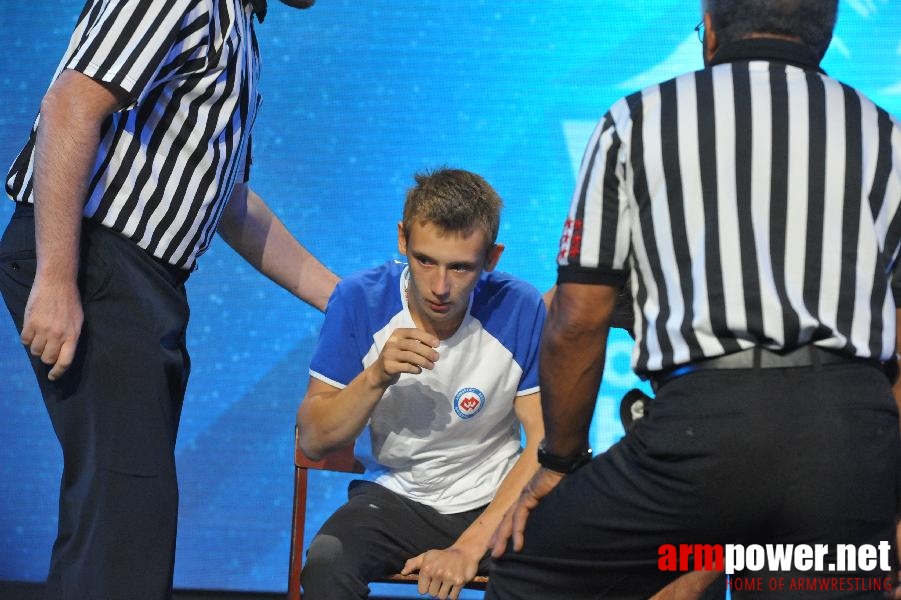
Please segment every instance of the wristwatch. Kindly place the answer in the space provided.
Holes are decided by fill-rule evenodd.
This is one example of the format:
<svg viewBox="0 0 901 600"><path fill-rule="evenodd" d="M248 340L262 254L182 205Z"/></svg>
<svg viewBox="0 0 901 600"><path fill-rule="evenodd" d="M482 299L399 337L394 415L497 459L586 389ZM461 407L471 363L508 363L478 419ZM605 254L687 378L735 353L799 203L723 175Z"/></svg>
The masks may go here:
<svg viewBox="0 0 901 600"><path fill-rule="evenodd" d="M545 445L545 440L542 440L539 444L537 452L538 462L544 468L563 474L570 474L591 460L592 456L592 452L591 448L587 448L580 453L574 456L563 457L552 454L547 451Z"/></svg>

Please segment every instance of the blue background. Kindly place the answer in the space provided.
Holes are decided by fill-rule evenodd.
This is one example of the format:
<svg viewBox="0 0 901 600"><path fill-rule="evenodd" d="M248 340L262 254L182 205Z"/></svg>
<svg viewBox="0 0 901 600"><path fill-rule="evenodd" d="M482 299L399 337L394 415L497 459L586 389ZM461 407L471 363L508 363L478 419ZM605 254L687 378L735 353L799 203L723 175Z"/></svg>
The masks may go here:
<svg viewBox="0 0 901 600"><path fill-rule="evenodd" d="M446 164L479 172L492 182L506 202L500 239L507 247L499 268L525 277L543 290L554 283L556 246L583 147L597 118L622 94L701 65L701 48L692 29L699 18L699 3L677 0L587 1L386 1L323 0L303 14L271 0L268 19L257 30L262 48L264 105L255 130L255 168L251 183L283 219L288 227L335 272L343 275L397 256L395 228L413 172ZM177 447L181 489L181 508L175 583L178 588L285 590L291 515L294 412L305 391L309 358L322 316L259 275L217 240L187 284L193 310L188 339L194 362ZM14 327L0 312L0 579L43 580L56 525L56 499L62 458ZM9 165L23 143L82 4L72 0L4 2L0 32L0 165ZM897 0L843 0L836 38L823 65L832 75L859 88L895 115L901 114L901 3ZM638 382L629 371L630 340L619 332L611 339L605 376L592 429L593 447L603 449L623 434L617 418L619 397ZM343 499L345 480L316 476L308 533ZM13 203L0 201L0 224L5 224Z"/></svg>

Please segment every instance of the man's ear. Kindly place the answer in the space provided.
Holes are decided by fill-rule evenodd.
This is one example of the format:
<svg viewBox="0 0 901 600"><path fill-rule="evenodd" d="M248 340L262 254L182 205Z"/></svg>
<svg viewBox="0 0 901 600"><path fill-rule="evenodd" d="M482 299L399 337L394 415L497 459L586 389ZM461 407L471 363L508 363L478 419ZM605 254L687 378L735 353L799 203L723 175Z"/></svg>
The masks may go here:
<svg viewBox="0 0 901 600"><path fill-rule="evenodd" d="M705 65L710 63L718 50L719 44L716 32L713 27L711 14L708 12L704 12L704 25L705 29L704 34L704 59Z"/></svg>
<svg viewBox="0 0 901 600"><path fill-rule="evenodd" d="M402 255L407 256L407 248L405 232L402 222L398 222L397 226L398 234L398 252Z"/></svg>
<svg viewBox="0 0 901 600"><path fill-rule="evenodd" d="M504 244L494 244L488 249L486 261L483 271L489 272L494 270L503 252L504 248Z"/></svg>

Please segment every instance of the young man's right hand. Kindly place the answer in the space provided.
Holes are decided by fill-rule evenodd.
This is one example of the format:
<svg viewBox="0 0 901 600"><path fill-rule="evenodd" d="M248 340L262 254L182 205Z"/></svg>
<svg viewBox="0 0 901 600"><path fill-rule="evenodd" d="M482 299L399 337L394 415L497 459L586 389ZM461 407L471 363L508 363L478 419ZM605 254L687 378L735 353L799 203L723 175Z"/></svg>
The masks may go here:
<svg viewBox="0 0 901 600"><path fill-rule="evenodd" d="M384 346L377 361L373 363L371 371L377 379L377 383L386 387L394 384L402 373L420 374L423 369L432 369L439 358L439 353L435 350L440 342L436 336L418 328L398 328L393 331Z"/></svg>

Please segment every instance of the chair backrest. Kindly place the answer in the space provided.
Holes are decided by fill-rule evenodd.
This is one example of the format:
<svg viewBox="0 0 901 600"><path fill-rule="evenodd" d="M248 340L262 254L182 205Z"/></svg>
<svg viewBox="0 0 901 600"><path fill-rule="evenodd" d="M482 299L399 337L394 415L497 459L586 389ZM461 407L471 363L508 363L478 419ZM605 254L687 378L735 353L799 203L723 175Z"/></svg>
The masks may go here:
<svg viewBox="0 0 901 600"><path fill-rule="evenodd" d="M354 444L350 444L331 454L319 461L311 461L300 448L298 432L295 428L295 450L294 455L295 469L292 523L290 542L288 587L288 600L300 600L300 574L302 569L304 534L308 485L308 473L309 469L353 473L364 473L363 465L353 456ZM417 584L417 575L394 574L379 579L380 582ZM488 577L478 576L465 587L476 589L485 589Z"/></svg>

